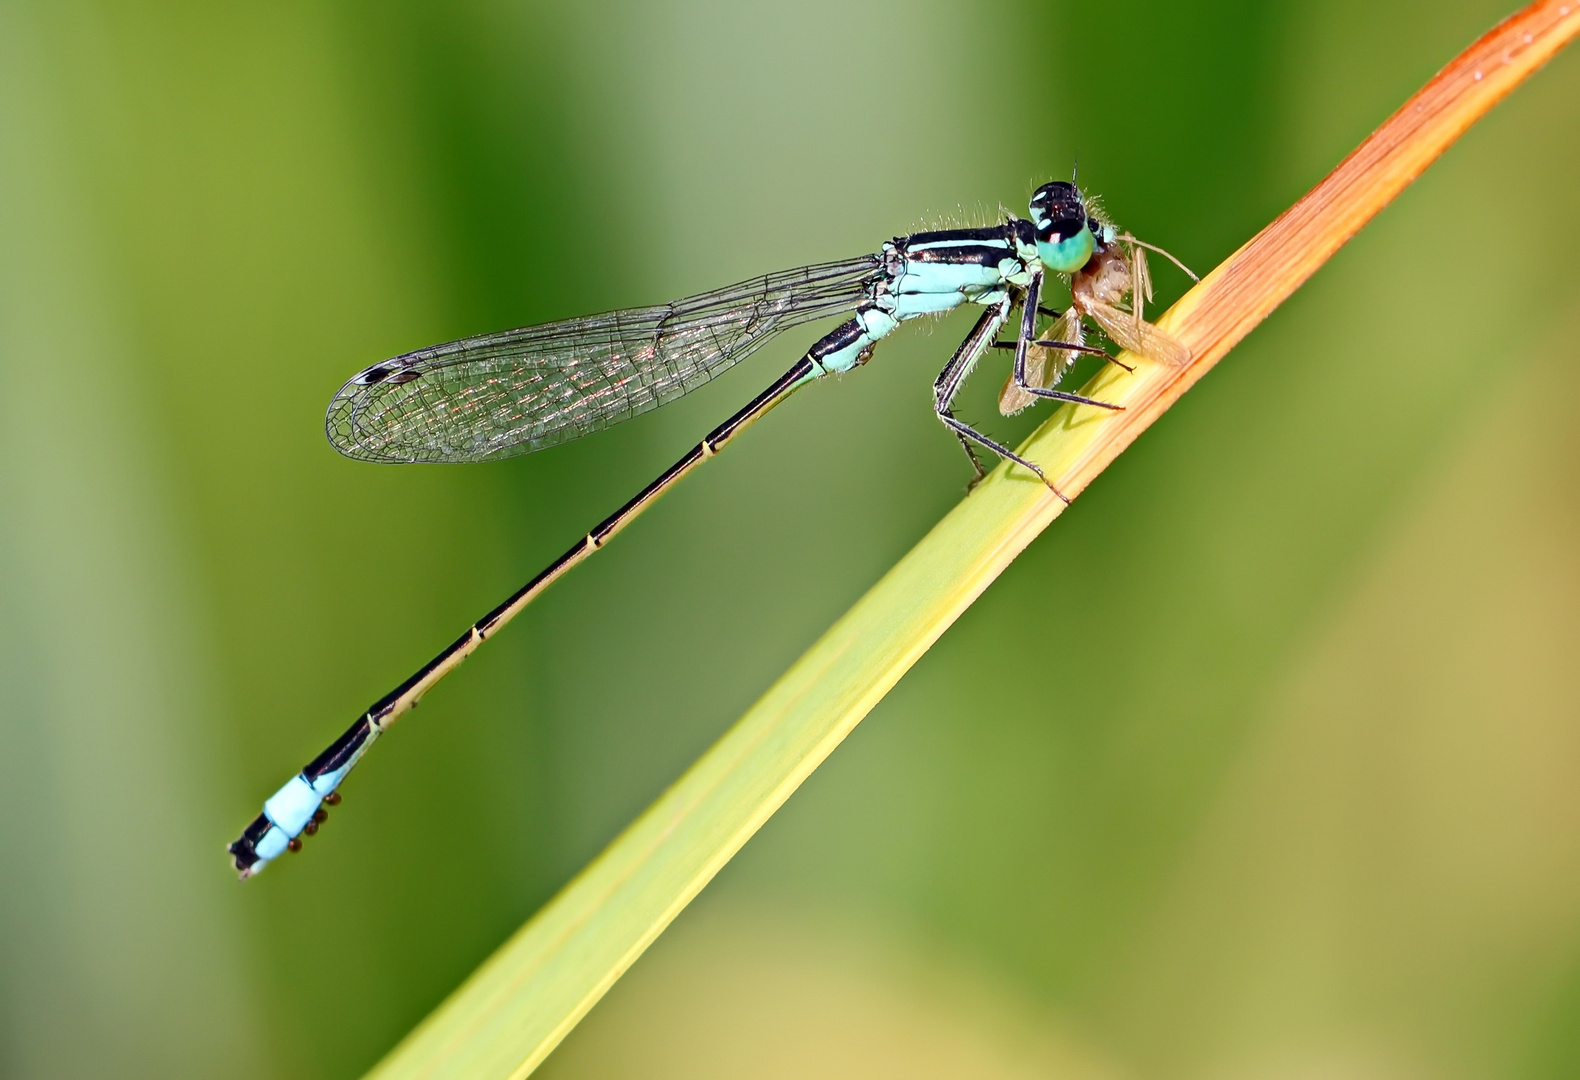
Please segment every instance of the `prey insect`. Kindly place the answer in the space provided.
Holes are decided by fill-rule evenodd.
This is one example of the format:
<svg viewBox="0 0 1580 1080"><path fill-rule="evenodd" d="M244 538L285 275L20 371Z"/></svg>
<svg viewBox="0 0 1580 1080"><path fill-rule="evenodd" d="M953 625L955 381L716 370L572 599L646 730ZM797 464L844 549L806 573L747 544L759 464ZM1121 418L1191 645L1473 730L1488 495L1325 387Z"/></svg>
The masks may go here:
<svg viewBox="0 0 1580 1080"><path fill-rule="evenodd" d="M1163 254L1195 282L1197 276L1166 252L1121 233L1094 208L1088 207L1089 222L1097 241L1092 258L1070 276L1071 306L1061 315L1045 310L1054 320L1044 333L1049 340L1034 341L1030 349L1020 349L1016 342L1016 363L999 396L1001 414L1016 415L1037 400L1036 388L1053 388L1071 368L1080 353L1086 352L1084 320L1091 320L1112 341L1127 351L1173 367L1189 363L1190 353L1180 342L1144 319L1143 304L1153 298L1146 253L1149 248Z"/></svg>
<svg viewBox="0 0 1580 1080"><path fill-rule="evenodd" d="M905 321L971 304L985 309L934 383L934 412L965 449L978 479L985 475L977 450L985 449L1027 470L1062 498L1038 466L954 415L961 387L990 347L1012 347L1016 361L1001 406L1010 413L1041 397L1111 410L1116 406L1053 388L1077 353L1107 354L1083 341L1082 319L1091 319L1116 342L1175 365L1189 359L1184 349L1142 319L1142 299L1149 290L1140 244L1092 212L1074 183L1054 182L1039 187L1030 200L1030 221L1012 217L991 227L917 233L889 241L875 254L776 273L663 305L628 309L458 341L411 352L367 368L350 379L331 400L325 423L331 445L348 457L375 462L477 462L526 453L592 433L676 399L733 366L781 331L825 317L849 317L815 342L793 366L612 515L368 710L275 794L227 851L244 880L318 830L347 773L398 717L559 577L594 552L668 489L799 388L867 363L876 345ZM1073 305L1065 314L1041 306L1047 276L1072 275ZM1013 342L997 340L1018 305L1023 312ZM1036 333L1042 316L1053 317L1052 339Z"/></svg>

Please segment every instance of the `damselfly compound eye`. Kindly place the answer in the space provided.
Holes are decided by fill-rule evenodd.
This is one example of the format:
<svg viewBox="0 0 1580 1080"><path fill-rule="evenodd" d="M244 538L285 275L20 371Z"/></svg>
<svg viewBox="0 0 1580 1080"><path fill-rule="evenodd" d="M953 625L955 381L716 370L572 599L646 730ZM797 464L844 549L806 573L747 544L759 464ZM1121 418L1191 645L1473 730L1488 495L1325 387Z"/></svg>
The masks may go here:
<svg viewBox="0 0 1580 1080"><path fill-rule="evenodd" d="M1034 220L1040 217L1053 218L1078 215L1084 217L1085 213L1081 194L1074 184L1062 181L1055 181L1042 186L1033 194L1030 205Z"/></svg>

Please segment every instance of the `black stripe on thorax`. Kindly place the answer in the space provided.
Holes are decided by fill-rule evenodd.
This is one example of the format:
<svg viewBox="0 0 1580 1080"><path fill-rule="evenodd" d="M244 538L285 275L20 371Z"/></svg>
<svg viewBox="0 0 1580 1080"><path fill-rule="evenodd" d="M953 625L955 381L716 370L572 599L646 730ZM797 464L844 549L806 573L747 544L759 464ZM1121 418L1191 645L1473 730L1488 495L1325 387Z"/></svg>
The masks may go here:
<svg viewBox="0 0 1580 1080"><path fill-rule="evenodd" d="M981 241L983 242L1012 240L1013 232L1010 227L1003 225L969 229L944 230L916 233L902 239L902 243L907 246L923 245L941 241Z"/></svg>
<svg viewBox="0 0 1580 1080"><path fill-rule="evenodd" d="M918 233L895 240L895 249L906 261L960 265L996 266L1004 257L1015 255L1015 230L1012 224L972 229L943 230Z"/></svg>
<svg viewBox="0 0 1580 1080"><path fill-rule="evenodd" d="M969 245L929 248L922 250L907 250L904 255L907 261L913 263L933 263L951 265L965 265L996 266L1005 258L1014 256L1014 250L1006 244L989 246L983 245Z"/></svg>

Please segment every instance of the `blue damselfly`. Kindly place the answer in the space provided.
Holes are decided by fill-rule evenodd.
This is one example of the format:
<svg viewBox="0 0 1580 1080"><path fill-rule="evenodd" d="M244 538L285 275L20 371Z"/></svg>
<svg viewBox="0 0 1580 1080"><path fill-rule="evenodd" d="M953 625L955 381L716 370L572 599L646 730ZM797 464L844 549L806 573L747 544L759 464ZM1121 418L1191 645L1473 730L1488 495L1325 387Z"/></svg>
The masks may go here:
<svg viewBox="0 0 1580 1080"><path fill-rule="evenodd" d="M999 403L1007 415L1042 397L1110 410L1115 406L1054 388L1079 353L1109 354L1084 342L1083 320L1089 319L1120 346L1165 364L1187 363L1187 350L1142 318L1151 291L1142 242L1117 230L1070 182L1039 186L1030 201L1031 221L1010 217L997 226L916 233L889 241L875 254L776 273L663 305L628 309L449 343L415 351L367 368L345 383L329 405L325 426L331 444L346 456L373 462L477 462L526 453L592 433L676 399L734 365L784 329L848 312L852 316L817 341L791 368L559 558L356 720L354 724L265 803L263 811L227 849L244 879L318 829L346 774L391 723L561 575L595 551L675 483L801 386L866 364L876 344L905 321L975 303L985 310L934 382L934 412L962 445L979 480L985 473L976 449L987 448L1053 486L1037 465L955 417L952 407L963 385L989 347L1013 350L1015 362ZM1069 275L1073 303L1063 314L1040 304L1047 274ZM1017 305L1022 313L1014 341L997 340ZM1048 332L1037 333L1043 318L1054 320Z"/></svg>

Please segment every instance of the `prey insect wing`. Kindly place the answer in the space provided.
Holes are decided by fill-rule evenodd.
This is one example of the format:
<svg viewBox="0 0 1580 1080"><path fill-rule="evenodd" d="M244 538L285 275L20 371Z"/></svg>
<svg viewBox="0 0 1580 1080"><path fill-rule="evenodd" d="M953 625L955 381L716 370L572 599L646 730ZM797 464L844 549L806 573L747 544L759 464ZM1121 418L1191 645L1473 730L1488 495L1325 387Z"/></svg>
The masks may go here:
<svg viewBox="0 0 1580 1080"><path fill-rule="evenodd" d="M374 462L475 462L522 454L593 433L680 397L737 363L782 330L854 309L883 271L878 256L865 256L775 273L661 305L627 309L467 339L414 351L365 369L349 380L333 398L325 420L329 441L346 456Z"/></svg>
<svg viewBox="0 0 1580 1080"><path fill-rule="evenodd" d="M1041 388L1052 388L1075 359L1077 354L1069 350L1057 350L1033 347L1027 351L1025 374L1026 384ZM1044 339L1061 341L1079 345L1084 343L1084 333L1079 313L1072 307L1052 323L1043 333ZM1012 372L999 395L999 408L1002 415L1009 416L1016 415L1039 400L1036 396L1018 386Z"/></svg>
<svg viewBox="0 0 1580 1080"><path fill-rule="evenodd" d="M1152 299L1152 287L1146 257L1145 249L1132 246L1129 251L1132 279L1131 319L1133 334L1138 341L1143 339L1145 332L1144 308Z"/></svg>
<svg viewBox="0 0 1580 1080"><path fill-rule="evenodd" d="M1189 350L1167 333L1144 319L1145 304L1152 299L1152 284L1143 244L1127 234L1105 236L1103 245L1089 263L1071 275L1071 306L1045 333L1048 339L1084 344L1084 319L1089 319L1121 348L1171 366L1182 366L1190 361ZM1050 388L1057 385L1077 357L1070 350L1034 349L1028 353L1024 375L1026 387ZM1035 395L1017 383L1013 372L1000 393L999 406L1003 415L1015 415L1036 400ZM1100 222L1112 234L1112 223ZM1129 311L1119 306L1128 300Z"/></svg>
<svg viewBox="0 0 1580 1080"><path fill-rule="evenodd" d="M1171 366L1183 366L1190 361L1191 355L1188 349L1166 332L1143 320L1137 320L1134 314L1104 303L1093 302L1086 304L1086 314L1117 344L1128 351Z"/></svg>

